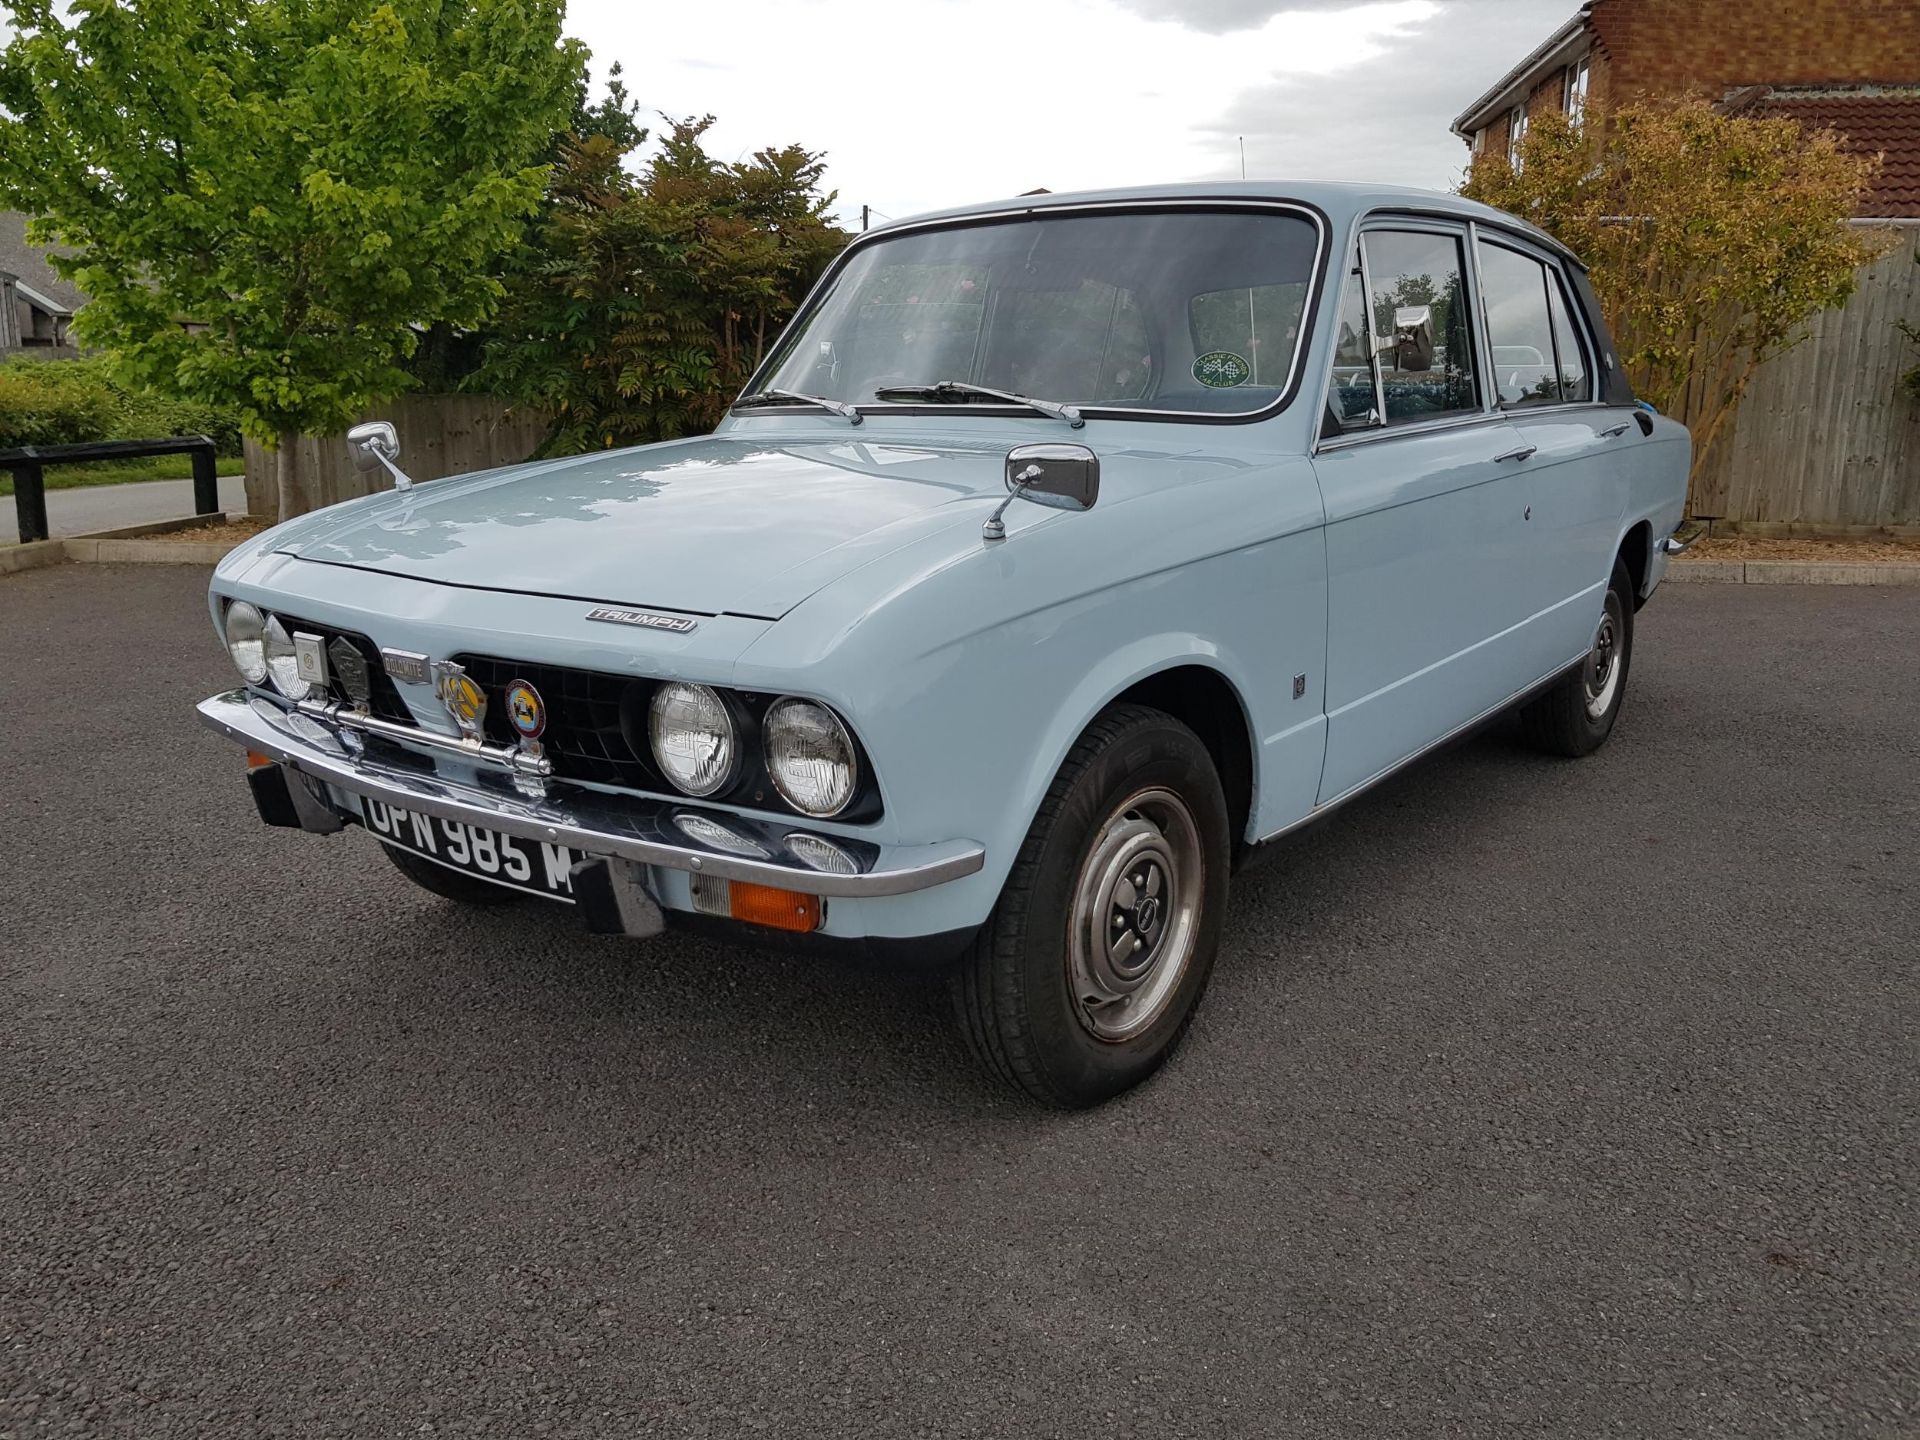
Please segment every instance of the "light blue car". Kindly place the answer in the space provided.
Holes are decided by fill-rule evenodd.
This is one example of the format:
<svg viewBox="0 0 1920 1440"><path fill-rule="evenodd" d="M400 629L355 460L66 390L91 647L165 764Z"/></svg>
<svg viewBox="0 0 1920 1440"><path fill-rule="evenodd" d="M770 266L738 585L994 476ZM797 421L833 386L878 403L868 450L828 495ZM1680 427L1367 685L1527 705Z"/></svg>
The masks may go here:
<svg viewBox="0 0 1920 1440"><path fill-rule="evenodd" d="M1685 428L1635 403L1579 261L1527 223L1451 196L1355 186L1240 184L1044 196L950 211L862 235L829 270L723 425L711 436L410 485L387 426L360 427L364 458L392 470L396 488L279 525L231 554L214 574L211 615L246 684L199 706L206 723L245 746L260 817L320 834L361 826L404 873L433 893L478 906L540 896L573 904L589 930L650 936L669 921L766 941L950 965L959 1023L988 1068L1045 1103L1093 1105L1150 1075L1186 1029L1215 958L1232 869L1254 848L1303 827L1469 727L1515 705L1542 748L1577 757L1604 743L1623 703L1636 612L1662 578L1683 511L1690 450Z"/></svg>

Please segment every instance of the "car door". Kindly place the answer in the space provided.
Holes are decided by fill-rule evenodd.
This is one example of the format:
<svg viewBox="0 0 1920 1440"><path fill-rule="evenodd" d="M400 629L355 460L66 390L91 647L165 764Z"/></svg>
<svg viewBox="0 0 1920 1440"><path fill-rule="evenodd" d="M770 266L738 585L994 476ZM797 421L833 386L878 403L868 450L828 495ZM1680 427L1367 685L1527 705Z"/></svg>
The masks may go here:
<svg viewBox="0 0 1920 1440"><path fill-rule="evenodd" d="M1526 464L1532 484L1530 610L1523 643L1536 673L1545 676L1588 652L1599 619L1628 500L1630 450L1645 438L1632 409L1598 404L1594 349L1559 259L1507 232L1475 227L1480 293L1497 402L1533 453Z"/></svg>
<svg viewBox="0 0 1920 1440"><path fill-rule="evenodd" d="M1519 434L1489 400L1479 359L1482 341L1472 296L1471 253L1465 225L1398 219L1366 227L1344 283L1323 429L1313 457L1326 511L1329 617L1327 687L1328 740L1319 803L1334 801L1502 702L1534 677L1514 634L1528 617L1529 481Z"/></svg>

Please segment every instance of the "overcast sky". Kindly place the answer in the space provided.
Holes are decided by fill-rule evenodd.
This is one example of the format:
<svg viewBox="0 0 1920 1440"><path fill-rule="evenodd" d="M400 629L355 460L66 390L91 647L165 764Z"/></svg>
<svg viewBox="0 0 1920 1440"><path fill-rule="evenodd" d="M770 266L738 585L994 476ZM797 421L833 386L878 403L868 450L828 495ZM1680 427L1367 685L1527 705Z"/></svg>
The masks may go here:
<svg viewBox="0 0 1920 1440"><path fill-rule="evenodd" d="M1577 10L1578 0L872 0L731 0L728 4L636 5L630 0L571 0L568 29L593 47L597 77L616 59L645 111L715 114L709 149L728 160L789 142L825 152L842 216L856 221L863 202L889 217L1032 190L1238 177L1243 135L1248 178L1338 178L1450 188L1465 170L1466 148L1449 133L1450 120Z"/></svg>
<svg viewBox="0 0 1920 1440"><path fill-rule="evenodd" d="M1334 178L1452 188L1465 168L1466 148L1448 132L1451 120L1578 9L1578 0L902 0L766 0L640 5L631 0L570 0L568 30L592 46L597 79L617 60L642 111L718 117L708 147L727 160L793 142L825 153L842 218L855 224L864 203L886 218L1028 191L1238 177L1242 135L1249 179Z"/></svg>

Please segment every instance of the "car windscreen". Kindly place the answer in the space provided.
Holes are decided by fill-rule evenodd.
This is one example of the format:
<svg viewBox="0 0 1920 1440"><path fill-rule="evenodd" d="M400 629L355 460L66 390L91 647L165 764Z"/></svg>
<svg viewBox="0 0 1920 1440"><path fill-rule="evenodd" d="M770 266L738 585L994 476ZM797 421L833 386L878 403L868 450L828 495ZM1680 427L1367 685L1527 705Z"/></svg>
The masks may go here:
<svg viewBox="0 0 1920 1440"><path fill-rule="evenodd" d="M1238 209L1063 214L917 230L869 242L848 257L804 316L791 327L753 386L876 407L878 392L954 381L1084 407L1222 415L1259 413L1287 393L1299 356L1318 245L1316 223L1297 211Z"/></svg>

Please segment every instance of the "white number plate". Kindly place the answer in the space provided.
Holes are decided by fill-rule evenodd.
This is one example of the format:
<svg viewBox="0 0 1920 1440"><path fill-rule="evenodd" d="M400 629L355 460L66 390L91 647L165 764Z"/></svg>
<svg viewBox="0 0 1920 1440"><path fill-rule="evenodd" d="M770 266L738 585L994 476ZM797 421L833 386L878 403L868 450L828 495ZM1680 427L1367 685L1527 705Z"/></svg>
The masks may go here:
<svg viewBox="0 0 1920 1440"><path fill-rule="evenodd" d="M441 819L367 799L363 801L367 829L384 843L417 854L455 870L522 891L569 903L573 900L570 872L579 855L566 846L526 840L452 820Z"/></svg>

